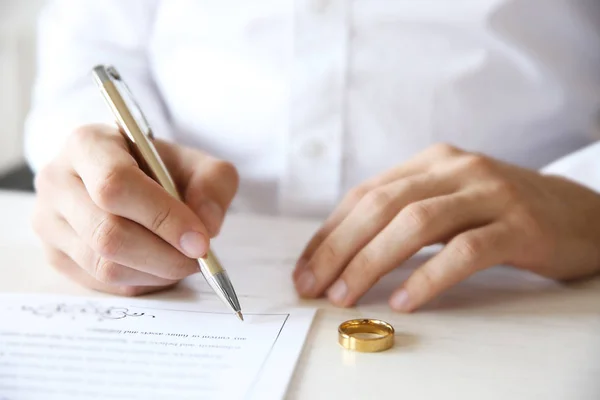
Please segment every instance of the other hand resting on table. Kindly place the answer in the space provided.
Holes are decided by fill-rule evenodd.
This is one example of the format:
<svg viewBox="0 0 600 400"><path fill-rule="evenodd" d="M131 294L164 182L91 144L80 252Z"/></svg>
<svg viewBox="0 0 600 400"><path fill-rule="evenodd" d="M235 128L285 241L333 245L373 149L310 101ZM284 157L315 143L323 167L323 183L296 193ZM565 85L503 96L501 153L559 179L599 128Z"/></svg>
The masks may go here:
<svg viewBox="0 0 600 400"><path fill-rule="evenodd" d="M419 154L410 161L368 181L351 191L310 241L298 262L293 276L297 290L303 297L314 298L326 294L333 304L344 307L352 305L383 276L426 246L440 243L445 244L441 252L420 266L390 298L390 306L397 311L410 312L476 272L500 264L509 265L555 279L564 280L584 277L600 272L600 194L560 177L548 176L444 145L437 145Z"/></svg>

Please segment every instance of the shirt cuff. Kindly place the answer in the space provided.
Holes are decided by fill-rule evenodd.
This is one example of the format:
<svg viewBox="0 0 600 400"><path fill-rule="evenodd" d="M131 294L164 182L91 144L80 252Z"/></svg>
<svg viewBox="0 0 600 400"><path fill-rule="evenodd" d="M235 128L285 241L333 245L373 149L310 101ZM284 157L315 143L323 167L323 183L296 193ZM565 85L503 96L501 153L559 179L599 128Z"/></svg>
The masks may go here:
<svg viewBox="0 0 600 400"><path fill-rule="evenodd" d="M541 169L542 174L557 175L569 179L600 193L600 141L595 143L561 158Z"/></svg>

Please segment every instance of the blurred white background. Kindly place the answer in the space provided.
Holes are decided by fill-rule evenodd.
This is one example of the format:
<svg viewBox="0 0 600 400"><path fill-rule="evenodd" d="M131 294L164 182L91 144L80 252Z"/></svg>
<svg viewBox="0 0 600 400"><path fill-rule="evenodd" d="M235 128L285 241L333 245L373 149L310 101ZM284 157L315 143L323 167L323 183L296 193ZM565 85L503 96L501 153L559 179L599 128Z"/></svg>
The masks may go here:
<svg viewBox="0 0 600 400"><path fill-rule="evenodd" d="M23 123L28 109L32 82L35 70L35 49L36 19L43 0L0 0L0 176L24 164L23 147Z"/></svg>

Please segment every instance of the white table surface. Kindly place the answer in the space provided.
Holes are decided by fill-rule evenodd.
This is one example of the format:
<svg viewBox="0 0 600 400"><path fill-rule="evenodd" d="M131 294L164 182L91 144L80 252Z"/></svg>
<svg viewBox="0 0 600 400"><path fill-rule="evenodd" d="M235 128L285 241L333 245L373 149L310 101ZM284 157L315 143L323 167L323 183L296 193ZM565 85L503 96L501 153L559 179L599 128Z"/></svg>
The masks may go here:
<svg viewBox="0 0 600 400"><path fill-rule="evenodd" d="M474 400L491 399L600 400L600 279L565 286L511 269L495 268L481 273L453 289L422 311L409 315L391 313L386 301L389 294L419 260L415 259L382 280L356 308L343 310L331 306L324 300L300 301L295 294L290 276L296 258L311 233L318 227L318 222L231 215L214 247L228 270L242 302L268 301L283 305L315 307L319 309L288 393L289 399L449 399ZM45 262L40 245L30 229L30 216L33 198L24 194L0 192L0 292L26 292L105 296L78 286L54 272ZM344 320L357 317L378 318L389 322L397 329L396 346L387 352L372 354L348 353L337 344L337 327ZM175 290L148 297L181 301L200 301L211 294L205 291L201 277L192 277Z"/></svg>

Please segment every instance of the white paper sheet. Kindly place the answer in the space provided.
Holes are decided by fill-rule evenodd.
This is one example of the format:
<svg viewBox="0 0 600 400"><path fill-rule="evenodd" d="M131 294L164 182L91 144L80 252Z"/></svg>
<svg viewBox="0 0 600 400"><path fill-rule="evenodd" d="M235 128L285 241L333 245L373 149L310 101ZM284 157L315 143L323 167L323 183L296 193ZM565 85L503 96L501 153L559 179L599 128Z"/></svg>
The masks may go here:
<svg viewBox="0 0 600 400"><path fill-rule="evenodd" d="M201 304L146 301L136 299L95 299L59 296L17 295L3 294L0 298L0 400L43 399L255 399L267 400L283 398L314 316L314 310L244 310L245 322L241 322L221 307L208 307Z"/></svg>

